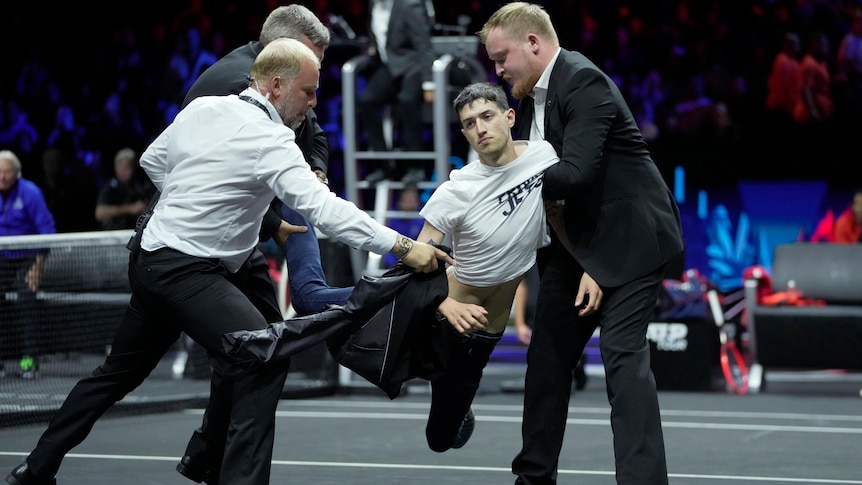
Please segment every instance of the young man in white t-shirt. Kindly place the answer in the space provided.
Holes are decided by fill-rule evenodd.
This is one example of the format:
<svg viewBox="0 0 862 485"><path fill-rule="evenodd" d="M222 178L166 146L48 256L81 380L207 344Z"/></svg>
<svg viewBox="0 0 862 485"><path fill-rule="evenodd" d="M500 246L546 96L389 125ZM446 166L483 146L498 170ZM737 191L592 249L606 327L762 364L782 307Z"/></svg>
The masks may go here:
<svg viewBox="0 0 862 485"><path fill-rule="evenodd" d="M541 188L545 169L559 160L552 146L544 141L513 141L511 130L516 116L502 88L492 83L477 83L464 87L453 103L462 126L462 132L479 156L477 160L451 173L449 180L436 189L420 213L426 221L417 240L441 242L446 235L451 235L453 255L457 263L448 270L449 296L437 309L451 326L448 361L445 374L431 381L432 401L425 435L430 448L438 452L463 446L472 433L474 421L471 405L487 362L507 325L516 288L526 272L535 262L537 249L550 243Z"/></svg>

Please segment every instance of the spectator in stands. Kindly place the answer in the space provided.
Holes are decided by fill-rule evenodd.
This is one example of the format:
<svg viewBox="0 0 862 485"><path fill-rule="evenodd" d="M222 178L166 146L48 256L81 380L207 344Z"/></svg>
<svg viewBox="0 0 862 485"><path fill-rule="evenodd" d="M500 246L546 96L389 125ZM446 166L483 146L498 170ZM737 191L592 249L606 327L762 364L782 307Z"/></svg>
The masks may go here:
<svg viewBox="0 0 862 485"><path fill-rule="evenodd" d="M768 128L778 133L786 132L791 124L791 119L796 102L801 93L800 82L800 63L798 58L800 50L800 42L797 34L790 32L784 35L782 48L774 58L767 82L767 94L765 105L767 112L773 115Z"/></svg>
<svg viewBox="0 0 862 485"><path fill-rule="evenodd" d="M89 172L77 163L77 158L71 153L59 147L52 147L45 150L42 154L43 181L42 188L49 209L54 217L58 233L91 231L98 228L94 215L96 199L98 194L98 189Z"/></svg>
<svg viewBox="0 0 862 485"><path fill-rule="evenodd" d="M838 48L836 60L837 75L836 82L843 88L845 98L848 104L845 108L848 113L850 125L856 129L862 129L862 3L853 9L850 30L843 36Z"/></svg>
<svg viewBox="0 0 862 485"><path fill-rule="evenodd" d="M119 150L128 147L136 147L144 145L149 141L145 133L138 106L132 102L132 94L127 88L128 83L122 80L116 88L106 95L102 109L97 118L92 121L88 130L89 136L88 142L93 146L99 148L100 176L107 180L114 175L114 170L107 166L108 162L113 159Z"/></svg>
<svg viewBox="0 0 862 485"><path fill-rule="evenodd" d="M57 106L54 125L48 136L47 141L48 146L58 147L70 154L77 157L83 148L82 140L86 133L86 126L78 123L76 117L75 113L71 105L66 102Z"/></svg>
<svg viewBox="0 0 862 485"><path fill-rule="evenodd" d="M139 180L137 157L135 151L127 147L118 151L114 158L114 177L102 187L99 193L95 210L95 219L100 222L102 230L133 229L138 218L146 210L153 193L154 189L148 180L144 181Z"/></svg>
<svg viewBox="0 0 862 485"><path fill-rule="evenodd" d="M10 250L0 252L0 304L3 316L0 328L0 345L8 347L4 351L10 352L13 344L17 344L22 355L18 371L22 378L36 378L39 369L40 337L43 331L39 322L36 295L40 288L43 268L47 254L44 250ZM42 192L37 185L21 176L21 162L14 152L3 149L0 153L0 236L9 236L35 234L52 234L56 232L53 216L48 209ZM5 296L10 293L17 296L9 302ZM7 357L0 351L0 359ZM4 370L0 362L0 373ZM13 338L17 334L19 339Z"/></svg>
<svg viewBox="0 0 862 485"><path fill-rule="evenodd" d="M834 108L831 92L832 85L827 58L829 51L829 42L827 37L822 31L810 34L808 46L800 64L800 83L801 95L797 98L793 112L793 121L801 125L820 125L830 120L833 114Z"/></svg>
<svg viewBox="0 0 862 485"><path fill-rule="evenodd" d="M365 89L358 95L357 108L360 126L367 138L369 151L385 152L399 147L406 151L422 151L425 146L423 135L421 114L423 102L433 102L432 64L434 59L431 43L431 30L433 14L428 8L425 0L370 0L369 62L360 68L366 79ZM372 184L395 175L406 183L425 181L428 177L422 160L400 160L396 168L391 160L385 161L377 161L377 168L366 175L365 179ZM384 134L381 110L388 105L393 108L392 117L396 122L392 142L394 146L388 146ZM397 137L400 132L400 145Z"/></svg>
<svg viewBox="0 0 862 485"><path fill-rule="evenodd" d="M29 155L33 150L39 138L37 131L28 118L28 113L22 110L16 100L11 100L8 104L8 112L2 113L8 118L8 124L4 124L0 123L0 143L17 147L20 153L24 155Z"/></svg>
<svg viewBox="0 0 862 485"><path fill-rule="evenodd" d="M261 328L281 317L278 305L270 305L265 315L251 300L273 300L274 288L247 288L235 273L257 245L260 222L273 196L293 202L320 227L326 227L329 235L378 253L396 252L407 265L421 272L437 271L438 264L455 262L444 251L400 235L377 222L354 205L335 196L308 169L301 152L292 141L306 111L315 104L320 62L310 48L293 39L277 39L262 49L249 72L254 81L240 96L207 96L190 103L141 155L141 165L162 194L137 248L133 248L128 266L132 298L104 363L74 387L25 461L11 472L6 481L23 485L52 483L65 455L85 438L100 415L142 383L183 331L207 348L221 381L227 385L210 397L227 400L230 426L217 482L234 485L269 484L276 409L288 368L263 364L244 369L227 355L221 340L226 332Z"/></svg>
<svg viewBox="0 0 862 485"><path fill-rule="evenodd" d="M187 35L189 53L188 51L186 58L188 65L182 92L187 92L202 72L218 61L218 56L214 53L204 47L201 37L201 33L199 29L195 27L188 28Z"/></svg>
<svg viewBox="0 0 862 485"><path fill-rule="evenodd" d="M851 204L835 221L833 229L833 242L845 244L862 243L862 188L858 188L854 192Z"/></svg>

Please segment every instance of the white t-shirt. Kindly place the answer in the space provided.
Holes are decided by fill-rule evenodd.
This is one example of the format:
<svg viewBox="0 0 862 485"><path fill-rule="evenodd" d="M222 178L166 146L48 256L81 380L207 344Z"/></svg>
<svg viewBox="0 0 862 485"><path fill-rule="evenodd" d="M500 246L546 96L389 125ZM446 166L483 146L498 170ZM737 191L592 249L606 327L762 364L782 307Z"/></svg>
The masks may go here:
<svg viewBox="0 0 862 485"><path fill-rule="evenodd" d="M476 160L450 174L450 179L436 189L420 213L431 225L452 237L455 279L470 286L487 287L504 283L524 274L535 262L537 249L550 243L541 191L544 171L559 160L552 146L546 141L518 141L515 145L529 145L520 157L501 167L490 167Z"/></svg>

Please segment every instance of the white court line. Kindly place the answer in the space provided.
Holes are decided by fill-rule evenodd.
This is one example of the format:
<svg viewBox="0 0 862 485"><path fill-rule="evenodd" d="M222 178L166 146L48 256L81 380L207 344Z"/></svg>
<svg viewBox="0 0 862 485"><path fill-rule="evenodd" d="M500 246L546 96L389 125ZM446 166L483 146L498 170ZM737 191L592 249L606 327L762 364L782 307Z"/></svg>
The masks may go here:
<svg viewBox="0 0 862 485"><path fill-rule="evenodd" d="M743 431L795 432L804 433L859 434L862 434L862 428L811 426L772 425L719 423L687 422L667 421L662 421L662 428L703 429ZM374 419L389 420L393 419L412 420L427 420L427 414L395 413L304 411L276 411L276 417L285 418L320 418L343 419ZM499 416L477 415L477 421L507 423L521 423L521 416ZM610 421L606 419L588 419L568 418L567 424L602 426L610 426ZM188 414L203 414L203 410L188 410Z"/></svg>
<svg viewBox="0 0 862 485"><path fill-rule="evenodd" d="M330 467L369 469L431 470L500 472L510 474L512 470L508 467L457 466L436 464L373 463L357 462L321 462L282 460L273 460L271 465L286 466ZM862 485L862 480L821 479L766 476L744 476L693 474L681 474L669 473L668 477L673 479L680 478L708 480L737 481L746 483L755 482L771 482L794 483ZM176 461L178 457L168 456L122 455L70 453L65 458L71 458L128 461ZM561 469L557 472L562 475L605 476L614 476L614 471ZM6 452L0 451L1 456L17 456L26 457L28 453L16 452Z"/></svg>
<svg viewBox="0 0 862 485"><path fill-rule="evenodd" d="M857 421L862 422L862 415L847 415L795 413L753 412L717 411L685 410L661 409L662 417L683 417L726 418L756 419L793 420L846 421ZM345 408L404 409L429 409L430 403L401 402L345 401L304 400L285 400L286 405L299 407L308 406L316 408L332 407ZM509 405L477 404L473 403L474 410L496 411L521 413L523 408L521 405ZM610 407L574 407L569 407L569 413L598 414L609 415ZM191 410L201 414L204 410Z"/></svg>

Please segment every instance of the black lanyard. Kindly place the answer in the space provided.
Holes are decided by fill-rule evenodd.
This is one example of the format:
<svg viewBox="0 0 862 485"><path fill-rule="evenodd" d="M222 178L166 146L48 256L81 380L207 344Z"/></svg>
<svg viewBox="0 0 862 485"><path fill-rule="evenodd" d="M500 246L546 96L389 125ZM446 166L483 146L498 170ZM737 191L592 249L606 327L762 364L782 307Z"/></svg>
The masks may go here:
<svg viewBox="0 0 862 485"><path fill-rule="evenodd" d="M239 98L240 99L253 105L259 108L266 114L268 118L272 119L269 112L265 106L257 100L251 97L243 95L240 95Z"/></svg>

